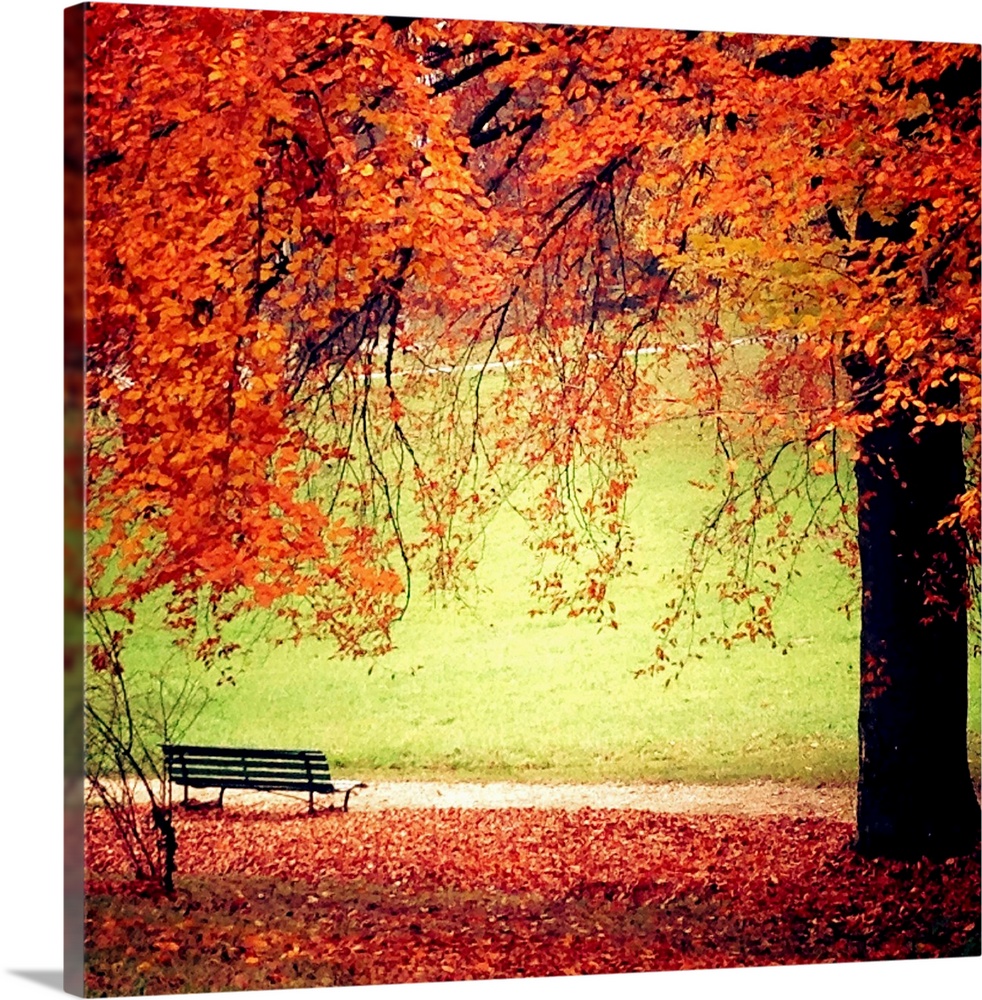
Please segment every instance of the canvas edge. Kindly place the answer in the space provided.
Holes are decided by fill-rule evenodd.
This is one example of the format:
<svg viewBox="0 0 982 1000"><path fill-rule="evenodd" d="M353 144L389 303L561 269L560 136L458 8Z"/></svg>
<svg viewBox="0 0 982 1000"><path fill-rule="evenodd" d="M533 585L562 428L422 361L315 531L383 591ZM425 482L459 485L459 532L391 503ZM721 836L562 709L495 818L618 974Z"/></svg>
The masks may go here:
<svg viewBox="0 0 982 1000"><path fill-rule="evenodd" d="M84 4L77 4L64 9L64 495L64 919L64 991L81 996L84 991L83 964L84 937L83 752L84 592L83 528L84 522L83 367L84 323Z"/></svg>

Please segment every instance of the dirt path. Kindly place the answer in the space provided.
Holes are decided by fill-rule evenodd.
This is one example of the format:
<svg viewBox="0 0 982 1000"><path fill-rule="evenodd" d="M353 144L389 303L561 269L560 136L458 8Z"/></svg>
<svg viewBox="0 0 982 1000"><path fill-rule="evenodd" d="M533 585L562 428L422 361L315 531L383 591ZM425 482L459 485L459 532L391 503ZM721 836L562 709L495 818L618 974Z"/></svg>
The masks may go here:
<svg viewBox="0 0 982 1000"><path fill-rule="evenodd" d="M850 821L855 815L855 791L849 788L811 788L771 782L758 782L734 786L675 784L641 785L587 785L579 784L545 785L505 783L447 783L407 781L372 783L369 788L352 793L350 809L413 808L551 808L572 809L584 807L625 808L659 812L813 815Z"/></svg>
<svg viewBox="0 0 982 1000"><path fill-rule="evenodd" d="M521 808L574 809L586 807L632 809L664 813L816 816L847 821L855 818L855 790L847 787L810 788L797 785L763 781L737 785L671 784L543 784L412 781L369 782L369 788L354 790L349 801L351 811L373 811L396 808L478 808L482 809ZM229 790L224 799L228 808L283 809L299 797ZM211 791L195 791L192 798L204 802L216 797ZM323 796L317 796L319 806L328 800ZM338 796L335 801L339 807L343 799Z"/></svg>

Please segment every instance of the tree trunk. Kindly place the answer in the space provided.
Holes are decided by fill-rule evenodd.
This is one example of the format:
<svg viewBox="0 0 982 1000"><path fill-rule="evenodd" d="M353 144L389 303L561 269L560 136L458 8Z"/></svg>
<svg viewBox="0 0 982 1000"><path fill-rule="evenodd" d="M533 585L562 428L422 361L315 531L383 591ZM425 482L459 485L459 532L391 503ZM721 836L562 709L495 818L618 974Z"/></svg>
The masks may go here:
<svg viewBox="0 0 982 1000"><path fill-rule="evenodd" d="M967 765L968 634L966 604L967 570L964 548L951 531L937 531L938 521L954 510L954 498L964 490L965 471L960 424L924 424L918 436L912 436L913 421L903 416L865 436L857 466L859 541L862 576L861 681L859 718L858 849L862 854L909 859L923 857L944 858L970 852L979 844L980 810Z"/></svg>

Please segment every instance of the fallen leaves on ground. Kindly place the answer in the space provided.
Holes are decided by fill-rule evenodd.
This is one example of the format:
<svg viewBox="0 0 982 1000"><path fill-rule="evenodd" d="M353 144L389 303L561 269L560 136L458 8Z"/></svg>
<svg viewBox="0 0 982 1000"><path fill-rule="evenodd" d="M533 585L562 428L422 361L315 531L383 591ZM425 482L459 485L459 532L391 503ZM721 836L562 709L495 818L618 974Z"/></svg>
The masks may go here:
<svg viewBox="0 0 982 1000"><path fill-rule="evenodd" d="M96 810L87 823L87 987L90 995L276 986L387 983L964 955L979 953L979 857L909 863L863 859L849 849L849 825L816 818L663 815L631 810L397 810L296 816L289 808L281 813L233 811L179 815L178 895L170 901L125 881L126 863L115 846L108 817Z"/></svg>

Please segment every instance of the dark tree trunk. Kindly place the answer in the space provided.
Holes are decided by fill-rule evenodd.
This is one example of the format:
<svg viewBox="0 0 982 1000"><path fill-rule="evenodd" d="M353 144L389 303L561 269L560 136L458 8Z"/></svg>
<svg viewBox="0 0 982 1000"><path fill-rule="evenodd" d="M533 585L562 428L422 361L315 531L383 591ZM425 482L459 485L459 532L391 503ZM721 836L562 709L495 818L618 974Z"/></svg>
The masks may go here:
<svg viewBox="0 0 982 1000"><path fill-rule="evenodd" d="M177 839L171 816L171 809L154 804L152 808L153 820L159 835L158 845L163 857L163 867L159 874L161 885L167 895L172 896L174 892L174 875L176 871L176 861Z"/></svg>
<svg viewBox="0 0 982 1000"><path fill-rule="evenodd" d="M980 809L967 767L967 738L968 635L966 605L967 570L964 549L952 532L937 530L938 521L954 510L954 498L963 491L965 475L960 424L927 424L913 437L914 422L904 415L866 435L857 466L859 541L862 576L861 682L859 720L858 849L862 854L910 859L924 856L943 858L971 852L979 842Z"/></svg>

